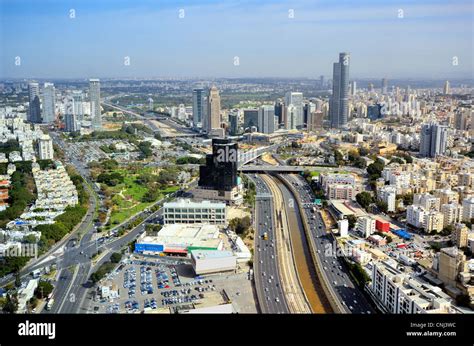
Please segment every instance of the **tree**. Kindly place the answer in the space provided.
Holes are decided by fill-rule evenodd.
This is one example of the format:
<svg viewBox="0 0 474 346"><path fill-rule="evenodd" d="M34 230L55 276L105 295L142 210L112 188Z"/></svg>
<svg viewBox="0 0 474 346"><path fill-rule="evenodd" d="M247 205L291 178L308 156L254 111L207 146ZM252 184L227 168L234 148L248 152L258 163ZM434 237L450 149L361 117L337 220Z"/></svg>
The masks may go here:
<svg viewBox="0 0 474 346"><path fill-rule="evenodd" d="M38 286L35 291L35 294L38 299L43 299L51 294L54 288L54 286L50 283L46 281L40 281L38 284Z"/></svg>
<svg viewBox="0 0 474 346"><path fill-rule="evenodd" d="M117 252L115 252L111 255L110 260L113 263L119 263L122 257L122 254Z"/></svg>
<svg viewBox="0 0 474 346"><path fill-rule="evenodd" d="M388 204L385 202L381 200L378 200L375 202L379 210L384 213L387 213L388 209Z"/></svg>
<svg viewBox="0 0 474 346"><path fill-rule="evenodd" d="M440 235L446 236L450 235L454 230L454 226L450 224L443 228L443 229L440 233L442 234Z"/></svg>
<svg viewBox="0 0 474 346"><path fill-rule="evenodd" d="M375 179L380 177L382 172L384 168L384 164L381 160L377 160L369 165L367 168L367 172L371 177L375 177Z"/></svg>
<svg viewBox="0 0 474 346"><path fill-rule="evenodd" d="M18 307L18 303L16 295L7 294L5 303L2 310L3 310L4 313L14 314L17 311Z"/></svg>
<svg viewBox="0 0 474 346"><path fill-rule="evenodd" d="M352 229L355 227L357 219L355 215L351 214L352 215L347 215L346 217L348 221L349 225L349 228Z"/></svg>
<svg viewBox="0 0 474 346"><path fill-rule="evenodd" d="M364 191L359 193L356 195L356 201L365 209L367 209L372 202L373 204L373 198L371 194L368 192Z"/></svg>

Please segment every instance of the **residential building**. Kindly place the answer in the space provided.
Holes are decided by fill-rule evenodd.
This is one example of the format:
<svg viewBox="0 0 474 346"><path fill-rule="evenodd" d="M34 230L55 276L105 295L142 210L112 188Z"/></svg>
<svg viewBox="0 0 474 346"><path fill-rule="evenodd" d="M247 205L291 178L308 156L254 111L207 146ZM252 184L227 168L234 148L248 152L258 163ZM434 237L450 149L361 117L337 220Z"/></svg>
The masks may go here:
<svg viewBox="0 0 474 346"><path fill-rule="evenodd" d="M470 220L474 218L474 197L469 197L471 198L465 198L462 202L462 221L466 221L470 222Z"/></svg>
<svg viewBox="0 0 474 346"><path fill-rule="evenodd" d="M396 193L397 191L395 186L386 185L386 186L381 187L378 191L377 195L378 199L382 201L387 204L387 211L390 212L395 212L396 210Z"/></svg>
<svg viewBox="0 0 474 346"><path fill-rule="evenodd" d="M452 234L452 240L455 245L459 248L463 248L467 247L468 243L468 238L469 230L466 225L462 224L463 223L459 223L455 225L455 228Z"/></svg>
<svg viewBox="0 0 474 346"><path fill-rule="evenodd" d="M372 267L372 280L370 289L379 306L388 313L401 314L435 313L433 314L446 313L454 313L449 296L442 291L439 287L432 286L427 282L421 280L420 277L410 276L410 274L400 271L397 264L398 263L390 259L382 262L375 262Z"/></svg>
<svg viewBox="0 0 474 346"><path fill-rule="evenodd" d="M438 278L446 284L444 285L449 285L455 287L457 279L459 273L465 271L464 267L466 264L466 257L463 252L456 247L450 247L448 248L442 248L439 254L438 265L439 265L438 274Z"/></svg>
<svg viewBox="0 0 474 346"><path fill-rule="evenodd" d="M371 217L366 216L362 216L357 219L355 230L367 238L374 233L375 233L376 228L376 220L371 218Z"/></svg>
<svg viewBox="0 0 474 346"><path fill-rule="evenodd" d="M38 147L39 159L42 160L52 160L54 156L53 143L52 138L48 135L43 135L38 141Z"/></svg>
<svg viewBox="0 0 474 346"><path fill-rule="evenodd" d="M433 123L424 124L421 129L420 150L419 152L421 156L426 157L435 157L439 155L443 155L447 149L448 133L448 127L432 122Z"/></svg>

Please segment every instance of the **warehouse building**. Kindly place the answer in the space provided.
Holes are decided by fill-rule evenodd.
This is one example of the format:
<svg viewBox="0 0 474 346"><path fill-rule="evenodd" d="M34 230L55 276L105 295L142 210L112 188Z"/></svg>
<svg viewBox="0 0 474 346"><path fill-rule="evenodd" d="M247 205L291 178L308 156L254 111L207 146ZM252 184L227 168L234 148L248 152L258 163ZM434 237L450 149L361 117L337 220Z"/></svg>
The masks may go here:
<svg viewBox="0 0 474 346"><path fill-rule="evenodd" d="M152 254L158 254L162 253L169 254L178 254L186 256L193 250L222 250L223 246L223 242L219 236L219 229L216 225L202 224L174 224L170 225L165 225L156 236L149 236L145 231L137 240L135 247L135 253Z"/></svg>
<svg viewBox="0 0 474 346"><path fill-rule="evenodd" d="M237 262L237 257L230 251L220 251L198 250L194 250L191 254L192 265L194 270L197 275L214 273L228 271L235 271Z"/></svg>
<svg viewBox="0 0 474 346"><path fill-rule="evenodd" d="M222 225L226 225L227 221L226 214L226 204L217 202L206 201L198 202L194 202L189 199L181 199L177 201L165 203L163 208L164 212L163 211L164 224L171 224L180 223L189 224L202 223Z"/></svg>

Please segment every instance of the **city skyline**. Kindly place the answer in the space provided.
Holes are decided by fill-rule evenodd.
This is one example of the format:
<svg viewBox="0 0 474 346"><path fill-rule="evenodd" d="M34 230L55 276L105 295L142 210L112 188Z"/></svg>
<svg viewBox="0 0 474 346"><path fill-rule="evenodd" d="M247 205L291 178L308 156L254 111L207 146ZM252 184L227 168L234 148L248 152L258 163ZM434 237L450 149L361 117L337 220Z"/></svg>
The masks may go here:
<svg viewBox="0 0 474 346"><path fill-rule="evenodd" d="M389 1L381 5L370 1L359 2L356 8L349 2L335 4L325 1L316 3L302 0L293 2L281 1L276 3L248 1L243 3L215 1L159 3L144 0L133 2L118 1L82 2L78 4L65 4L58 1L34 2L28 0L17 2L2 0L1 55L0 78L122 78L166 76L181 77L307 77L331 76L334 55L342 51L350 52L352 58L351 78L414 78L445 79L472 78L472 34L471 27L472 5L468 0L449 3L441 1L419 2ZM211 21L214 25L202 25Z"/></svg>

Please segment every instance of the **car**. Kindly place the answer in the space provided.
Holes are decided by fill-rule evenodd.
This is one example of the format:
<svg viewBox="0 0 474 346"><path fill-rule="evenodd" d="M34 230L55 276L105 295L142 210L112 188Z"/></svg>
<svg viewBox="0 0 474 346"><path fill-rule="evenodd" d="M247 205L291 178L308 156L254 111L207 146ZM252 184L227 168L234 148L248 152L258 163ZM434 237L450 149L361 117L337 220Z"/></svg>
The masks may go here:
<svg viewBox="0 0 474 346"><path fill-rule="evenodd" d="M277 303L280 301L278 297L276 297L275 300Z"/></svg>

